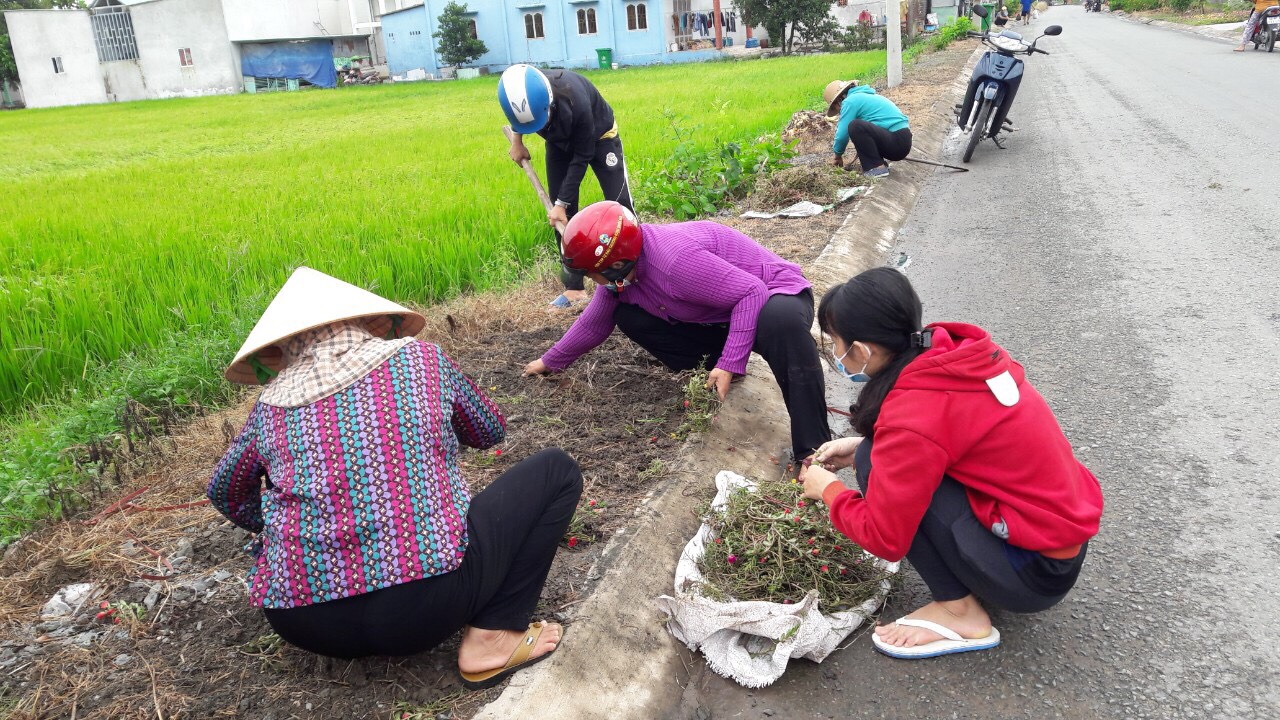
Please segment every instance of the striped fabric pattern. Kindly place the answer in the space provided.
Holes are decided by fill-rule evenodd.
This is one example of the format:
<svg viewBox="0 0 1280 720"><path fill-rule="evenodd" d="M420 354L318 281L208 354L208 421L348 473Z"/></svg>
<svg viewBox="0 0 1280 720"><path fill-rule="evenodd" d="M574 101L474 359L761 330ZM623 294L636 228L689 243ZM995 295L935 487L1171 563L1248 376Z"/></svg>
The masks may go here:
<svg viewBox="0 0 1280 720"><path fill-rule="evenodd" d="M250 598L254 607L291 608L352 596L456 570L467 548L466 518L471 496L458 464L459 444L485 449L503 440L506 422L495 404L436 345L414 341L354 384L313 404L288 409L256 403L242 430L216 468L207 491L214 506L233 523L258 534L263 548L249 574Z"/></svg>

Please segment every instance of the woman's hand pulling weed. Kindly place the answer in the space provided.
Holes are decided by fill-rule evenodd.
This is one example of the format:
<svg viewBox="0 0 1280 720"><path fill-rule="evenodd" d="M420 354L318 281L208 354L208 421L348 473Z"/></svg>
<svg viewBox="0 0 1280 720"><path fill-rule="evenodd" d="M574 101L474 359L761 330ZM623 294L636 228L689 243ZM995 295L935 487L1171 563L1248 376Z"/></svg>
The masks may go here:
<svg viewBox="0 0 1280 720"><path fill-rule="evenodd" d="M820 446L813 456L813 460L827 470L833 471L852 466L854 462L854 457L859 446L862 441L862 437L846 437L829 441Z"/></svg>

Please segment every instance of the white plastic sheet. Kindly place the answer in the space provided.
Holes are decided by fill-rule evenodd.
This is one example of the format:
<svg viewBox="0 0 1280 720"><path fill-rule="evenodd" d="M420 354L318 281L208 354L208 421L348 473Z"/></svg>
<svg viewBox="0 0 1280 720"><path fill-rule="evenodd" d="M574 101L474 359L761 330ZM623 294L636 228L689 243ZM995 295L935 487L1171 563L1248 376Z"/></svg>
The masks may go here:
<svg viewBox="0 0 1280 720"><path fill-rule="evenodd" d="M744 213L739 217L757 219L771 219L779 217L794 218L803 218L815 216L849 200L868 188L864 186L848 188L842 188L837 192L836 201L829 205L822 205L809 201L802 201L772 213L757 211L749 211Z"/></svg>
<svg viewBox="0 0 1280 720"><path fill-rule="evenodd" d="M703 577L697 565L706 544L714 539L712 527L705 522L686 546L677 565L675 576L675 596L660 596L655 603L669 616L668 628L676 638L693 650L701 649L711 670L746 687L757 688L770 685L783 675L789 659L803 657L820 663L847 637L878 610L889 592L890 584L885 579L878 594L857 608L826 614L821 611L816 591L811 591L797 604L785 604L761 601L718 602L697 593ZM726 469L716 475L717 494L712 503L712 511L722 512L733 489L740 487L755 488L755 483ZM899 564L872 558L875 562L895 573Z"/></svg>

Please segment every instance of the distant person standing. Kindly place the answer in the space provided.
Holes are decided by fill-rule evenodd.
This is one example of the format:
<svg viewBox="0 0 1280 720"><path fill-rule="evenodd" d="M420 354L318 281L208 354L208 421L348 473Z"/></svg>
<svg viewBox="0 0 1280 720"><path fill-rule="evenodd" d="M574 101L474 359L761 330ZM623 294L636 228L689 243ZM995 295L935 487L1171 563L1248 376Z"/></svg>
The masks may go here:
<svg viewBox="0 0 1280 720"><path fill-rule="evenodd" d="M498 89L499 102L515 134L509 152L511 158L518 164L531 158L521 136L536 133L546 141L546 171L548 191L554 197L554 207L546 214L550 226L564 225L578 210L580 186L589 166L593 171L606 198L633 210L622 145L613 111L595 87L583 76L568 70L549 70L545 72L526 64L516 64L504 71ZM557 307L568 307L573 300L585 300L584 273L562 268L561 278L566 290L551 303ZM556 231L557 256L560 252L560 233Z"/></svg>
<svg viewBox="0 0 1280 720"><path fill-rule="evenodd" d="M854 146L864 173L870 177L887 177L890 172L885 160L903 160L911 150L912 138L908 119L893 102L877 94L872 87L861 85L856 81L837 81L827 84L822 97L828 104L827 116L838 116L833 145L832 166L843 167L843 154L851 141Z"/></svg>
<svg viewBox="0 0 1280 720"><path fill-rule="evenodd" d="M1031 8L1032 0L1021 0L1020 11L1018 17L1018 19L1022 21L1024 25L1028 25L1031 18Z"/></svg>

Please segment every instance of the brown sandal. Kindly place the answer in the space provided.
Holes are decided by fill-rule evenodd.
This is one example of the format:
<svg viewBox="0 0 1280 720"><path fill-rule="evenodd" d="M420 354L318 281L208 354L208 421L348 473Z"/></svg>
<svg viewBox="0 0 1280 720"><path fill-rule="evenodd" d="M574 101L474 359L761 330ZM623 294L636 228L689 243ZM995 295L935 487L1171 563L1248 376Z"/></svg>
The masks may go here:
<svg viewBox="0 0 1280 720"><path fill-rule="evenodd" d="M551 656L559 647L559 642L552 650L533 658L529 657L543 630L549 626L561 627L561 640L563 640L563 628L557 624L537 621L530 624L523 637L503 667L475 673L459 672L464 686L472 690L486 689L495 686L514 673Z"/></svg>

